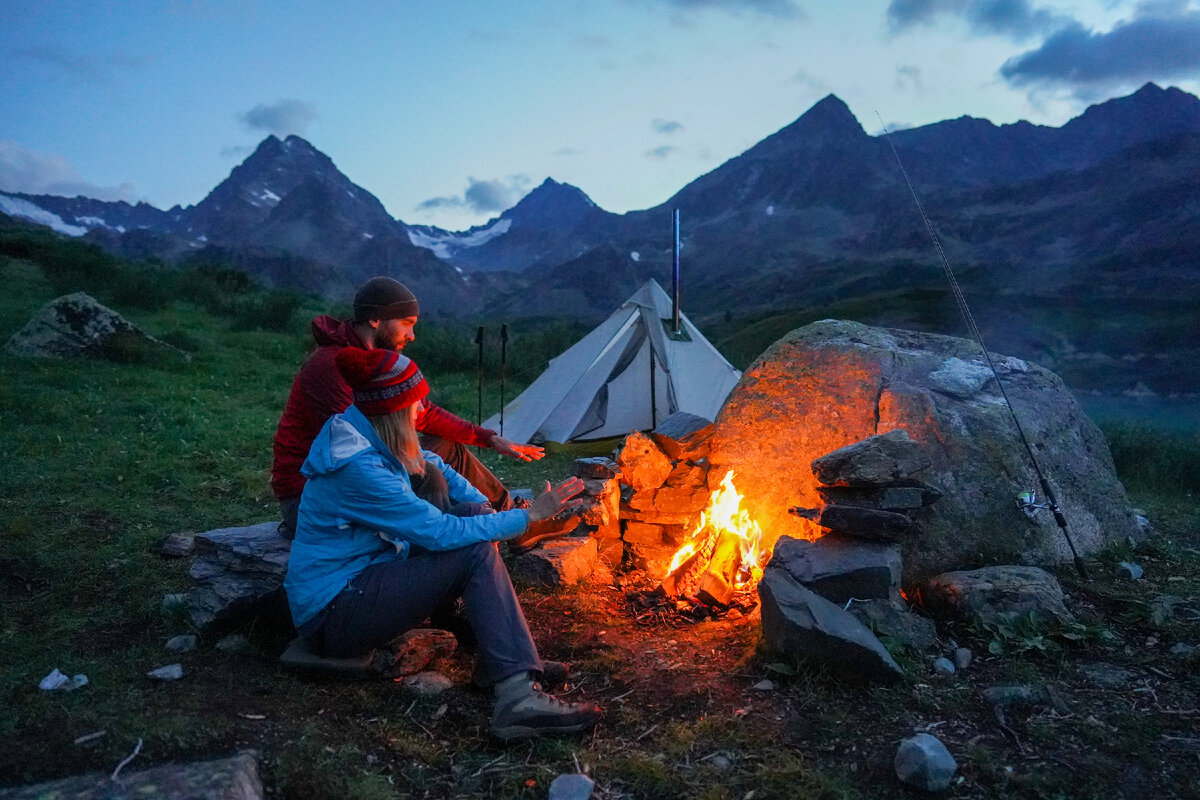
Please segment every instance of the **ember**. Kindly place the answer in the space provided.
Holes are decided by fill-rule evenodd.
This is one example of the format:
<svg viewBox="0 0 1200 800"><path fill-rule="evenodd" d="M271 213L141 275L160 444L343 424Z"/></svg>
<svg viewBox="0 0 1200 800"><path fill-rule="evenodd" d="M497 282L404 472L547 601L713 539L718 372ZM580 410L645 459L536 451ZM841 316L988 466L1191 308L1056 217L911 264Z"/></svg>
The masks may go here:
<svg viewBox="0 0 1200 800"><path fill-rule="evenodd" d="M741 506L742 497L734 486L732 470L712 494L708 509L704 510L690 540L677 551L660 586L662 593L669 597L697 600L707 605L727 608L735 604L735 595L752 593L762 575L760 544L763 533L758 525Z"/></svg>

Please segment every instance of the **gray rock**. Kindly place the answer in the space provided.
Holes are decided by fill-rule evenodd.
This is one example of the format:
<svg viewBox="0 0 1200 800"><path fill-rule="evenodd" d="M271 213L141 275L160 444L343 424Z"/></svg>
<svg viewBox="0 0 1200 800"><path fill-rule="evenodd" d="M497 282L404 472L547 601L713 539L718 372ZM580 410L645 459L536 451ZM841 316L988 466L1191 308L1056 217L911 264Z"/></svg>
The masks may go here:
<svg viewBox="0 0 1200 800"><path fill-rule="evenodd" d="M818 481L827 486L868 487L882 487L899 480L906 479L930 466L931 461L921 445L911 439L906 430L898 429L873 436L835 450L812 461L812 470Z"/></svg>
<svg viewBox="0 0 1200 800"><path fill-rule="evenodd" d="M919 545L905 550L904 584L918 585L933 575L970 565L1071 563L1071 553L1051 514L1026 518L1013 498L1039 485L1026 450L1014 433L1011 416L991 384L967 400L939 392L928 379L950 356L968 361L979 356L978 345L968 340L825 319L794 331L777 341L748 368L717 416L710 459L718 475L734 469L738 488L749 487L744 505L770 539L782 535L813 539L822 532L813 522L788 514L787 508L821 506L816 479L800 467L836 449L888 431L904 429L933 462L921 479L943 493L939 502L912 512L921 532ZM1075 545L1084 557L1123 543L1137 528L1125 491L1116 477L1106 441L1061 380L1049 371L1029 363L1027 371L1008 371L1003 383L1069 523Z"/></svg>
<svg viewBox="0 0 1200 800"><path fill-rule="evenodd" d="M955 667L960 671L968 668L973 660L973 654L970 648L964 647L959 647L955 649L953 659Z"/></svg>
<svg viewBox="0 0 1200 800"><path fill-rule="evenodd" d="M993 379L993 375L989 367L979 362L967 362L952 356L928 376L932 388L958 398L969 398L979 393L989 381Z"/></svg>
<svg viewBox="0 0 1200 800"><path fill-rule="evenodd" d="M1129 684L1137 677L1133 672L1107 663L1098 662L1082 666L1082 670L1089 681L1095 685L1108 689L1114 689Z"/></svg>
<svg viewBox="0 0 1200 800"><path fill-rule="evenodd" d="M1139 580L1144 574L1143 568L1135 563L1122 561L1118 563L1115 572L1116 576L1121 579L1131 581Z"/></svg>
<svg viewBox="0 0 1200 800"><path fill-rule="evenodd" d="M1041 568L1020 566L997 566L968 571L951 572L936 576L927 583L922 595L925 606L932 613L962 620L980 619L991 620L1003 615L1032 613L1046 620L1053 619L1064 621L1072 619L1063 602L1063 592L1056 578Z"/></svg>
<svg viewBox="0 0 1200 800"><path fill-rule="evenodd" d="M608 480L616 477L619 472L618 464L612 459L607 457L577 458L573 465L572 474L583 479L600 480Z"/></svg>
<svg viewBox="0 0 1200 800"><path fill-rule="evenodd" d="M850 599L863 600L879 599L894 600L898 598L901 570L901 560L898 548L893 545L859 541L836 536L826 536L814 541L782 537L777 541L770 564L784 570L799 583L830 601L844 606Z"/></svg>
<svg viewBox="0 0 1200 800"><path fill-rule="evenodd" d="M775 690L775 686L774 682L768 679L764 679L751 687L753 690L763 692L770 692Z"/></svg>
<svg viewBox="0 0 1200 800"><path fill-rule="evenodd" d="M296 638L288 646L280 657L280 662L284 667L299 671L325 672L360 677L379 675L376 665L374 652L355 658L338 659L322 657L312 652L303 638Z"/></svg>
<svg viewBox="0 0 1200 800"><path fill-rule="evenodd" d="M253 647L248 638L243 634L235 633L224 636L216 642L215 647L218 650L230 654L247 654L253 652Z"/></svg>
<svg viewBox="0 0 1200 800"><path fill-rule="evenodd" d="M159 552L164 556L172 558L186 557L192 555L195 549L195 536L190 533L172 533L165 537L159 544Z"/></svg>
<svg viewBox="0 0 1200 800"><path fill-rule="evenodd" d="M876 637L850 613L807 589L779 567L768 565L758 589L761 600L762 629L766 643L773 650L799 657L828 668L838 678L857 682L876 681L891 682L903 677L904 673Z"/></svg>
<svg viewBox="0 0 1200 800"><path fill-rule="evenodd" d="M687 412L676 412L665 419L651 432L651 436L667 456L676 460L683 458L712 435L714 429L712 421Z"/></svg>
<svg viewBox="0 0 1200 800"><path fill-rule="evenodd" d="M708 759L708 763L716 769L722 771L727 771L733 767L733 760L723 753L717 753Z"/></svg>
<svg viewBox="0 0 1200 800"><path fill-rule="evenodd" d="M422 696L433 696L438 695L452 688L453 684L449 678L437 671L423 671L405 678L403 682L404 688Z"/></svg>
<svg viewBox="0 0 1200 800"><path fill-rule="evenodd" d="M934 672L940 675L947 676L955 674L956 670L955 664L950 659L943 657L938 657L932 663L932 668Z"/></svg>
<svg viewBox="0 0 1200 800"><path fill-rule="evenodd" d="M1015 684L991 687L984 689L981 693L986 702L999 709L1018 706L1046 706L1053 707L1059 710L1065 710L1065 705L1059 697L1046 685Z"/></svg>
<svg viewBox="0 0 1200 800"><path fill-rule="evenodd" d="M589 577L595 569L598 561L598 549L596 540L590 537L568 537L544 542L540 547L518 556L513 561L511 568L513 579L528 584L552 587L575 584Z"/></svg>
<svg viewBox="0 0 1200 800"><path fill-rule="evenodd" d="M900 485L881 487L863 487L817 486L816 490L821 499L828 505L847 505L865 508L893 511L907 511L931 505L941 499L942 493L934 487L916 480L905 480Z"/></svg>
<svg viewBox="0 0 1200 800"><path fill-rule="evenodd" d="M889 511L852 506L828 505L821 510L817 523L833 532L858 539L881 542L902 542L914 527L910 518L902 514Z"/></svg>
<svg viewBox="0 0 1200 800"><path fill-rule="evenodd" d="M950 784L957 769L957 763L940 740L928 733L921 733L900 742L894 761L894 766L897 776L903 783L928 792L937 792L946 789Z"/></svg>
<svg viewBox="0 0 1200 800"><path fill-rule="evenodd" d="M62 359L83 357L129 362L139 362L162 356L183 360L188 357L181 351L146 334L115 311L101 304L86 293L78 292L57 298L41 308L5 345L5 351L20 357Z"/></svg>
<svg viewBox="0 0 1200 800"><path fill-rule="evenodd" d="M194 635L185 635L172 636L165 644L165 648L168 652L177 653L183 653L192 652L196 650L198 646L198 637Z"/></svg>
<svg viewBox="0 0 1200 800"><path fill-rule="evenodd" d="M244 752L230 758L187 764L170 764L139 771L127 767L119 773L120 784L115 784L109 772L91 773L13 789L0 790L0 798L7 800L47 800L51 798L70 798L74 800L110 800L114 798L153 798L157 800L262 800L264 792L256 755L252 752Z"/></svg>
<svg viewBox="0 0 1200 800"><path fill-rule="evenodd" d="M917 652L923 652L933 645L936 638L936 629L932 621L911 611L903 604L888 600L856 601L850 605L848 610L862 622L894 652L894 647L901 647Z"/></svg>
<svg viewBox="0 0 1200 800"><path fill-rule="evenodd" d="M1173 656L1181 658L1188 658L1196 654L1197 650L1196 646L1183 642L1178 642L1170 648L1169 653Z"/></svg>
<svg viewBox="0 0 1200 800"><path fill-rule="evenodd" d="M182 679L184 672L181 664L176 663L154 669L146 673L148 677L162 681L172 681Z"/></svg>
<svg viewBox="0 0 1200 800"><path fill-rule="evenodd" d="M550 800L589 800L592 794L595 782L581 773L559 775L551 783L548 796Z"/></svg>
<svg viewBox="0 0 1200 800"><path fill-rule="evenodd" d="M203 633L223 625L236 623L251 615L267 610L280 615L287 614L281 587L292 543L278 534L278 523L273 521L242 527L218 529L195 535L196 557L188 570L194 587L187 595L186 616L192 626Z"/></svg>

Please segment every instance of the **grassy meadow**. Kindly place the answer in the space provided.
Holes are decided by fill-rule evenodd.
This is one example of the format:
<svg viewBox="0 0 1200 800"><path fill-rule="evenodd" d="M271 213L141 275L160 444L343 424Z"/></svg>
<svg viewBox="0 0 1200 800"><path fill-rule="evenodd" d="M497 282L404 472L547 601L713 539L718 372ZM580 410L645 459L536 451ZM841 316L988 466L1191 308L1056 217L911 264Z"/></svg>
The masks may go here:
<svg viewBox="0 0 1200 800"><path fill-rule="evenodd" d="M576 588L556 594L521 593L543 655L573 662L579 692L605 706L607 718L593 737L499 747L486 741L488 698L464 690L471 660L457 657L448 669L457 686L443 699L414 699L392 685L303 678L281 671L275 662L287 632L248 630L256 655L222 654L207 641L196 654L171 655L162 646L174 630L159 611L163 594L187 590L187 562L161 558L155 547L165 534L253 523L276 517L268 481L272 436L294 372L310 348L307 323L315 313L345 313L318 298L264 290L218 267L181 273L156 264L127 264L82 245L23 230L0 230L0 336L5 342L41 305L64 292L84 288L187 356L150 359L135 351L123 361L25 361L0 352L0 448L8 463L0 475L0 788L90 771L109 772L142 741L141 754L127 769L257 750L273 798L543 797L554 775L586 769L599 781L596 798L881 798L898 796L889 761L898 740L924 725L951 743L963 777L946 797L1119 797L1140 788L1162 798L1200 792L1196 662L1142 661L1149 642L1200 641L1195 602L1200 586L1200 440L1131 423L1107 425L1118 468L1133 498L1161 530L1149 552L1106 554L1094 568L1106 576L1124 556L1145 562L1155 576L1139 587L1081 584L1063 572L1063 583L1091 614L1087 623L1110 632L1081 644L1036 631L1004 634L1013 658L980 659L978 674L996 682L1054 681L1076 709L1066 715L1031 713L998 728L968 684L921 679L893 688L851 689L757 653L757 626L706 625L648 630L633 624L619 594ZM436 402L472 420L477 415L474 333L421 325L411 352L434 385ZM1082 656L1171 675L1155 695L1098 694L1079 683L1074 659ZM511 398L577 331L560 324L514 339L506 397ZM530 466L484 454L509 485L528 487L566 474L574 454L559 451ZM53 669L88 675L89 685L71 693L38 691L37 682ZM495 348L489 348L484 417L499 407ZM165 685L145 678L148 669L181 660L185 679ZM993 631L943 630L986 655ZM771 695L748 688L768 676L779 685ZM898 654L902 664L921 676L921 657Z"/></svg>

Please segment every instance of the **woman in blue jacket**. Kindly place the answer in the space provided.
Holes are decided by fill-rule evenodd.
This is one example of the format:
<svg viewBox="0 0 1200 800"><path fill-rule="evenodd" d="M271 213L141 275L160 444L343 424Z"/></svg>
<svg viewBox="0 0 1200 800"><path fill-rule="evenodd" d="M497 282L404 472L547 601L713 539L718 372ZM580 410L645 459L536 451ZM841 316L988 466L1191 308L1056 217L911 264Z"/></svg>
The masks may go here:
<svg viewBox="0 0 1200 800"><path fill-rule="evenodd" d="M491 733L502 740L591 729L599 718L600 708L590 703L563 703L543 693L537 681L542 664L495 542L520 536L531 524L575 505L583 484L576 477L548 489L527 508L491 513L482 494L434 454L419 449L414 419L428 388L416 364L393 350L347 348L337 355L337 366L354 391L354 405L327 420L301 469L307 479L299 508L296 535L284 584L296 627L315 652L326 657L355 657L389 642L459 597L478 644L477 682L494 686L496 701Z"/></svg>

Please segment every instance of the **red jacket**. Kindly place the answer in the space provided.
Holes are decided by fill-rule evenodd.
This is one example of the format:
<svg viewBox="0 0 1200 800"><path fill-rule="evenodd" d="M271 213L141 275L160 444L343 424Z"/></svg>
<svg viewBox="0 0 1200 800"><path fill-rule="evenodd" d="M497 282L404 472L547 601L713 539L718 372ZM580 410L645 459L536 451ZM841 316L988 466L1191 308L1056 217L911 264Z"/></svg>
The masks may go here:
<svg viewBox="0 0 1200 800"><path fill-rule="evenodd" d="M312 334L318 347L308 358L294 379L286 405L274 437L274 459L271 475L271 484L275 497L280 500L299 496L306 481L299 471L313 442L328 418L345 410L352 402L352 391L336 368L335 355L347 345L368 349L349 322L342 322L330 316L319 316L311 322ZM495 431L472 424L432 404L426 399L416 421L416 430L473 446L488 447Z"/></svg>

